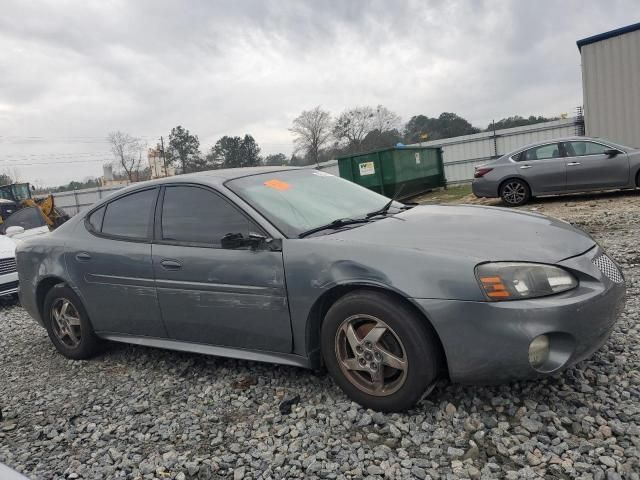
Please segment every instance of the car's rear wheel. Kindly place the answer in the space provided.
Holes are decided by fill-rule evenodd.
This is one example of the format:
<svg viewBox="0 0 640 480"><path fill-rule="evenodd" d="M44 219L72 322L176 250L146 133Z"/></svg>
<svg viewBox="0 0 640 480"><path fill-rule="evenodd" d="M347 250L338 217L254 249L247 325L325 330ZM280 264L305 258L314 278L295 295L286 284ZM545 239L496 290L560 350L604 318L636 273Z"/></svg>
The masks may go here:
<svg viewBox="0 0 640 480"><path fill-rule="evenodd" d="M531 197L531 192L527 183L520 179L515 178L505 181L500 188L500 196L505 204L512 207L523 205L529 201Z"/></svg>
<svg viewBox="0 0 640 480"><path fill-rule="evenodd" d="M58 351L66 357L73 359L87 359L99 351L99 340L94 333L87 314L79 298L70 287L61 284L53 287L47 294L44 301L43 314L47 331L52 342Z"/></svg>
<svg viewBox="0 0 640 480"><path fill-rule="evenodd" d="M384 294L365 290L350 293L338 300L327 312L321 329L321 345L323 357L329 373L348 396L365 407L382 411L403 411L413 406L437 377L439 358L438 344L433 334L424 324L424 320L404 303Z"/></svg>

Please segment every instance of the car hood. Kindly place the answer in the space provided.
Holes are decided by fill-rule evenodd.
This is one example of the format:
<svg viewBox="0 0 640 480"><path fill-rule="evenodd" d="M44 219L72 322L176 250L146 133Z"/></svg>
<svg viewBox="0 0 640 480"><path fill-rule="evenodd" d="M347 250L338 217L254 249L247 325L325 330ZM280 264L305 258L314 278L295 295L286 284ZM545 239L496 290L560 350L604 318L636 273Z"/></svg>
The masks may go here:
<svg viewBox="0 0 640 480"><path fill-rule="evenodd" d="M341 231L324 237L332 240L357 242L381 246L421 250L437 256L448 255L463 256L479 261L525 261L553 263L581 254L594 246L595 242L589 235L566 222L539 214L512 210L504 208L463 205L434 205L430 206L417 206L407 211L359 227Z"/></svg>

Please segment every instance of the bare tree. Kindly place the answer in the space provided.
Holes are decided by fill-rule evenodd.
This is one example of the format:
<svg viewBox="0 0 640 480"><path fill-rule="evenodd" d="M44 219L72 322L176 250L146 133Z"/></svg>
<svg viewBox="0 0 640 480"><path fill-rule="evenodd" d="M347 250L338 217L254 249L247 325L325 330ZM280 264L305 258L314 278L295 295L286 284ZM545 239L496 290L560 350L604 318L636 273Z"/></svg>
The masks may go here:
<svg viewBox="0 0 640 480"><path fill-rule="evenodd" d="M117 160L117 166L123 169L130 182L134 182L134 176L139 170L142 159L142 152L143 146L141 140L126 133L119 131L108 133L107 140L110 144L112 152Z"/></svg>
<svg viewBox="0 0 640 480"><path fill-rule="evenodd" d="M303 151L313 162L318 163L320 150L328 143L331 137L331 116L328 111L322 110L320 106L316 106L314 109L302 112L298 117L293 120L292 126L289 130L294 136L294 142L297 151Z"/></svg>
<svg viewBox="0 0 640 480"><path fill-rule="evenodd" d="M364 107L356 107L346 110L337 118L333 128L333 135L338 142L346 143L346 145L359 149L364 139L369 132L373 130L374 118L375 117L374 110L370 107L362 106Z"/></svg>
<svg viewBox="0 0 640 480"><path fill-rule="evenodd" d="M372 130L377 130L381 133L400 129L401 123L401 119L398 115L382 105L378 105L373 112L372 125Z"/></svg>

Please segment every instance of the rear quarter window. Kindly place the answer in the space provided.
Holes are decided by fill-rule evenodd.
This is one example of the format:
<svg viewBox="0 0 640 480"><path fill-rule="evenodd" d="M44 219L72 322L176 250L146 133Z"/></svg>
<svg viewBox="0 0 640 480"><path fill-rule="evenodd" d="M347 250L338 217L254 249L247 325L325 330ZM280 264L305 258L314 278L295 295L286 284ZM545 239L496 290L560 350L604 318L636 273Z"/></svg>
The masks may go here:
<svg viewBox="0 0 640 480"><path fill-rule="evenodd" d="M105 205L89 215L87 221L91 230L96 232L100 232L102 227L102 223L104 215L106 209Z"/></svg>
<svg viewBox="0 0 640 480"><path fill-rule="evenodd" d="M102 223L101 234L119 237L124 239L141 240L149 238L151 219L151 211L155 203L157 193L157 189L151 189L133 193L114 200L107 204Z"/></svg>

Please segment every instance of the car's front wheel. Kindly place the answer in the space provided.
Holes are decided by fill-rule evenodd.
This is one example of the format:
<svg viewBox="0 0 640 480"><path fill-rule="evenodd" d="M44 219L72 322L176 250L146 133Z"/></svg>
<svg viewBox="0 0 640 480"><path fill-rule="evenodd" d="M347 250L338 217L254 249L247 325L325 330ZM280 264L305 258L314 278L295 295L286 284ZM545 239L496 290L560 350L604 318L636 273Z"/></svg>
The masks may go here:
<svg viewBox="0 0 640 480"><path fill-rule="evenodd" d="M529 187L525 181L515 178L516 179L507 180L501 187L500 192L500 196L505 204L512 207L523 205L529 201L531 197L531 192Z"/></svg>
<svg viewBox="0 0 640 480"><path fill-rule="evenodd" d="M432 332L424 324L425 320L402 302L382 293L364 290L349 293L336 302L326 314L321 331L321 345L323 357L329 373L348 396L366 408L383 411L403 411L413 406L437 377L439 356L438 344Z"/></svg>
<svg viewBox="0 0 640 480"><path fill-rule="evenodd" d="M53 287L46 296L44 301L43 314L47 331L52 342L58 351L66 357L73 359L87 359L99 351L99 340L94 333L87 314L79 298L70 287L61 284Z"/></svg>

